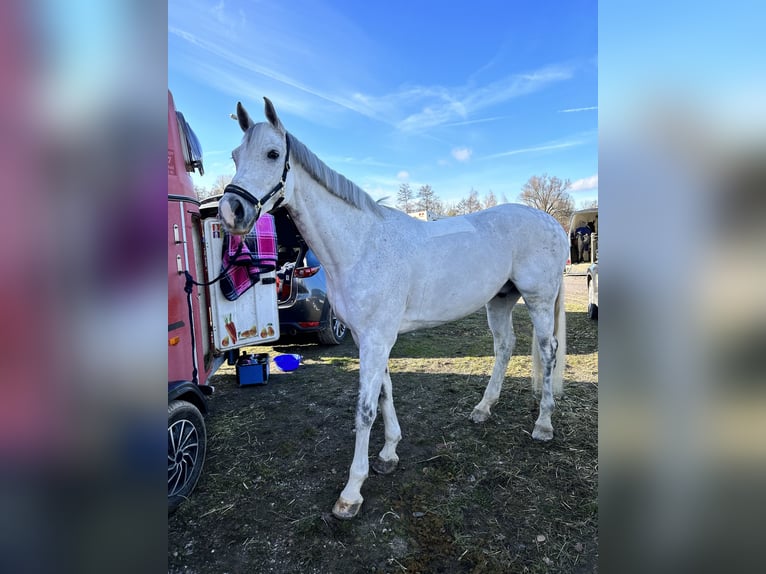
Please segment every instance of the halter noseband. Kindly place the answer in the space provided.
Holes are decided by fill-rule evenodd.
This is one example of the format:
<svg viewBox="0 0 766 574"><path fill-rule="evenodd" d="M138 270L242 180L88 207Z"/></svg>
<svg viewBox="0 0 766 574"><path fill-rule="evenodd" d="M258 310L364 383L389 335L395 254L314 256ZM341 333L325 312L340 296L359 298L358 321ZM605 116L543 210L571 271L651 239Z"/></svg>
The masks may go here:
<svg viewBox="0 0 766 574"><path fill-rule="evenodd" d="M271 210L278 208L284 199L284 187L287 175L290 169L289 156L290 158L290 139L286 134L286 151L284 167L280 181L262 198L258 199L245 189L235 184L229 184L224 188L224 193L231 193L240 196L253 204L256 209L256 221L260 215L262 207L272 199L275 195L279 193L280 197Z"/></svg>

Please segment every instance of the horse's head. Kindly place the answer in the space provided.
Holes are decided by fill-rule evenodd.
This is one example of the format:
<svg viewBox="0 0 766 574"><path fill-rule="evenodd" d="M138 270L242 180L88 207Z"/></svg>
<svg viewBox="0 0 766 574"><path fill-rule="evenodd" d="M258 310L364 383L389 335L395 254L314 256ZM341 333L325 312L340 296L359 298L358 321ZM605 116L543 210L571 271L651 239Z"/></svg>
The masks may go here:
<svg viewBox="0 0 766 574"><path fill-rule="evenodd" d="M240 146L233 150L232 156L236 167L236 172L230 184L226 186L224 193L219 203L219 216L226 230L234 234L245 234L250 231L263 210L272 210L282 202L290 185L287 181L289 170L289 145L287 133L277 115L273 105L268 98L264 98L265 102L265 114L268 122L254 123L241 103L237 103L237 117L239 124L245 135Z"/></svg>

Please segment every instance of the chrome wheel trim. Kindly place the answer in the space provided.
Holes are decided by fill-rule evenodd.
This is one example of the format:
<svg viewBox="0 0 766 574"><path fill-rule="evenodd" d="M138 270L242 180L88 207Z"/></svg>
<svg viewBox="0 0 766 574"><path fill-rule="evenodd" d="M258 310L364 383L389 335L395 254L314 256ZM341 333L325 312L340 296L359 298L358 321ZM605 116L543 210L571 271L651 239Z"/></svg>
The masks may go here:
<svg viewBox="0 0 766 574"><path fill-rule="evenodd" d="M333 310L331 320L333 332L336 338L339 339L343 338L346 332L346 327L337 317Z"/></svg>
<svg viewBox="0 0 766 574"><path fill-rule="evenodd" d="M180 492L192 476L199 454L199 440L197 428L189 420L183 419L177 421L168 427L168 496L174 496Z"/></svg>

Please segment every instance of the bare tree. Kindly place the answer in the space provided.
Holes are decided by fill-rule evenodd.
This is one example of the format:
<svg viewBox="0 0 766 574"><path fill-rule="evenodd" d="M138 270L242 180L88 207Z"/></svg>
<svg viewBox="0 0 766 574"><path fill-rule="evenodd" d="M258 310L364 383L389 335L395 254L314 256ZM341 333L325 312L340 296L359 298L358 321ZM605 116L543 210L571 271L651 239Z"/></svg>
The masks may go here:
<svg viewBox="0 0 766 574"><path fill-rule="evenodd" d="M483 208L481 203L479 199L478 193L475 189L471 188L468 198L466 200L466 213L471 213L479 211Z"/></svg>
<svg viewBox="0 0 766 574"><path fill-rule="evenodd" d="M213 194L209 191L206 187L194 184L194 189L198 199L201 200L206 198Z"/></svg>
<svg viewBox="0 0 766 574"><path fill-rule="evenodd" d="M570 185L570 180L562 180L557 177L549 177L546 173L541 176L533 176L525 183L519 196L519 201L548 213L558 220L566 230L569 219L574 210L574 203L570 195L567 191Z"/></svg>
<svg viewBox="0 0 766 574"><path fill-rule="evenodd" d="M211 189L211 195L216 195L223 194L226 186L232 181L233 177L229 175L219 175L216 179Z"/></svg>
<svg viewBox="0 0 766 574"><path fill-rule="evenodd" d="M398 208L406 213L408 213L413 210L414 204L414 193L408 183L401 183L397 195L397 202L396 204Z"/></svg>
<svg viewBox="0 0 766 574"><path fill-rule="evenodd" d="M491 188L488 193L484 196L483 203L483 208L487 209L488 208L496 206L498 202L496 197Z"/></svg>
<svg viewBox="0 0 766 574"><path fill-rule="evenodd" d="M581 200L580 205L579 209L585 209L598 208L598 199L595 199L591 200Z"/></svg>
<svg viewBox="0 0 766 574"><path fill-rule="evenodd" d="M450 217L462 214L458 210L459 203L451 202L443 206L443 215Z"/></svg>
<svg viewBox="0 0 766 574"><path fill-rule="evenodd" d="M419 210L426 210L438 215L443 214L444 210L443 204L429 184L424 184L418 190L417 195L416 208Z"/></svg>
<svg viewBox="0 0 766 574"><path fill-rule="evenodd" d="M478 192L474 189L472 187L468 197L460 199L452 208L448 214L453 215L463 215L479 211L482 209L482 205L478 198Z"/></svg>

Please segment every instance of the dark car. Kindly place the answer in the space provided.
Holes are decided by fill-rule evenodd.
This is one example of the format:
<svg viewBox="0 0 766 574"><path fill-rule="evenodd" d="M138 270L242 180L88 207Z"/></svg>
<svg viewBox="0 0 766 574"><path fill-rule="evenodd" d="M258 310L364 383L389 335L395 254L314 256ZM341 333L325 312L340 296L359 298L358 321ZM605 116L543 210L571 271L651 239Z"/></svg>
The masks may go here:
<svg viewBox="0 0 766 574"><path fill-rule="evenodd" d="M308 246L285 209L279 209L273 213L277 234L278 247L277 282L280 331L282 335L294 335L306 333L315 333L320 343L330 345L340 344L346 336L347 332L346 326L337 318L327 297L327 291L325 271L313 252Z"/></svg>

